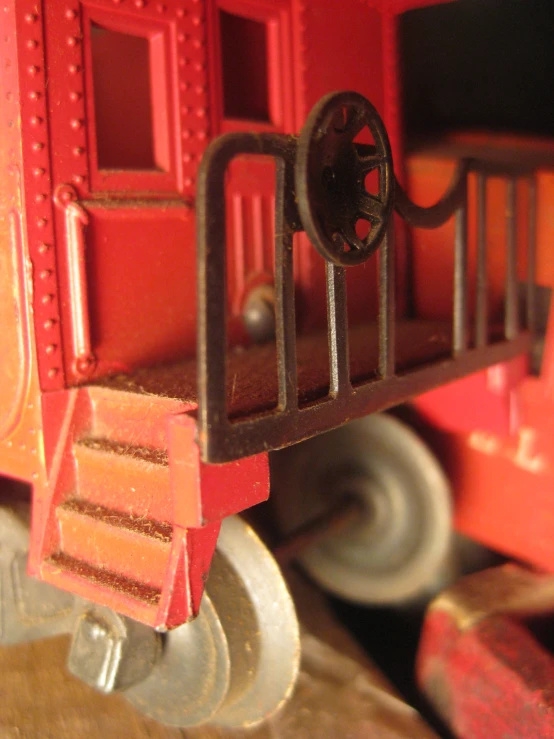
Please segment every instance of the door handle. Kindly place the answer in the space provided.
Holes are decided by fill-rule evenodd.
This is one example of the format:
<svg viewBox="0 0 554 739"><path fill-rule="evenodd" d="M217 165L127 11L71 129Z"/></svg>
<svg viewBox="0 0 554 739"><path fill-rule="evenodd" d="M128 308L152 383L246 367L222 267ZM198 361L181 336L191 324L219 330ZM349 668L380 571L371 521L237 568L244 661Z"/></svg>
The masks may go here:
<svg viewBox="0 0 554 739"><path fill-rule="evenodd" d="M57 187L54 194L54 201L57 207L63 211L65 228L65 244L69 281L69 300L71 319L71 345L73 357L73 369L76 374L82 377L87 377L95 370L96 360L91 347L90 324L86 268L86 255L85 230L89 222L89 215L79 202L76 190L71 185L63 184Z"/></svg>

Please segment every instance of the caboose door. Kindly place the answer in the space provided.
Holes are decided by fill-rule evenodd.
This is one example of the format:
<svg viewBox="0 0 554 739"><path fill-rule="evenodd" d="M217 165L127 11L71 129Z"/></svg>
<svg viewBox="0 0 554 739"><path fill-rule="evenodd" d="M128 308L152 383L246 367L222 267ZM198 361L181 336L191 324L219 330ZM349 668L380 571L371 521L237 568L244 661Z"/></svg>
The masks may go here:
<svg viewBox="0 0 554 739"><path fill-rule="evenodd" d="M247 131L284 133L294 131L291 57L290 2L286 0L215 0L213 7L210 62L214 92L213 96L215 129L220 133ZM227 207L228 281L229 308L234 315L239 314L250 289L261 282L271 281L274 269L275 163L266 157L238 157L230 166L226 190Z"/></svg>
<svg viewBox="0 0 554 739"><path fill-rule="evenodd" d="M189 42L190 21L181 2L115 4L112 0L83 0L70 6L54 2L45 3L49 124L56 217L55 225L58 266L61 283L65 371L71 382L195 353L195 233L192 203L195 170L207 136L204 47ZM189 96L194 96L194 121L189 113Z"/></svg>

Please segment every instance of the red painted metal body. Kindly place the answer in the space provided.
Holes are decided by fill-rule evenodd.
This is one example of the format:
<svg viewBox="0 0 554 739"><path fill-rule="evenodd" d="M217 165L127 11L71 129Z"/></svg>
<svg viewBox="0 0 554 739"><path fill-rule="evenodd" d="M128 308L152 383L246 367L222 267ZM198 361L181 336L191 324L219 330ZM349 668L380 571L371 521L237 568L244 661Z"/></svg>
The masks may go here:
<svg viewBox="0 0 554 739"><path fill-rule="evenodd" d="M162 389L124 381L125 373L166 362L194 357L196 337L195 256L195 176L201 156L211 138L228 131L298 132L314 102L332 89L355 89L370 98L383 116L397 161L396 169L416 201L432 200L443 191L451 166L432 157L403 160L397 21L399 12L433 3L423 1L321 2L246 0L137 2L5 0L1 34L3 115L0 125L1 188L4 212L0 272L0 351L0 473L27 481L34 487L30 569L37 576L157 627L172 627L196 615L222 518L268 498L267 453L216 467L201 462L195 441L195 391L171 394L172 376ZM551 504L553 443L549 415L554 333L548 331L540 377L530 377L523 357L419 398L418 406L444 434L451 452L445 459L457 493L457 527L493 546L554 570ZM273 164L251 158L233 163L228 182L230 340L235 344L245 341L240 315L251 286L272 281ZM452 268L439 245L453 241L451 224L418 240L397 228L397 312L406 310L408 236L413 239L415 302L421 316L441 318L452 283L425 280L425 274ZM305 331L325 325L325 266L302 233L294 253L299 319ZM347 273L350 321L377 313L377 292L368 295L367 280L377 281L377 261ZM547 249L552 228L545 204L552 186L551 170L539 173L538 282L554 285ZM265 53L265 75L241 60L234 43L257 59ZM491 220L502 219L501 183L491 195ZM493 276L491 312L502 291L501 263ZM501 235L491 235L491 254ZM132 65L134 74L119 73Z"/></svg>
<svg viewBox="0 0 554 739"><path fill-rule="evenodd" d="M554 532L552 511L554 483L554 437L552 433L554 336L552 318L552 303L547 300L541 320L546 329L541 335L541 357L534 374L529 372L526 358L516 359L419 397L416 402L418 409L434 429L432 435L453 485L456 504L456 527L460 531L492 548L550 571L554 571ZM478 152L486 147L492 157L523 161L533 159L541 164L536 175L537 222L537 259L536 282L548 293L554 286L554 274L550 252L553 234L553 227L550 204L553 194L554 181L552 172L554 149L551 142L506 136L495 137L474 134L457 136L450 147ZM409 180L415 198L443 186L447 171L453 166L453 157L426 153L409 159ZM488 243L493 255L495 242L503 238L502 182L493 182L488 195L490 205L498 215L498 220L489 222ZM416 241L415 248L428 252L445 238L440 229L425 236L425 244ZM491 279L500 281L504 278L505 266L492 260ZM437 308L436 295L422 293L420 299L431 309ZM527 216L524 199L517 217L523 223ZM425 262L415 260L423 267Z"/></svg>
<svg viewBox="0 0 554 739"><path fill-rule="evenodd" d="M195 372L196 332L196 174L204 149L220 133L240 131L298 133L314 103L330 90L354 89L371 99L383 117L390 136L398 176L415 202L430 203L443 193L462 149L498 148L498 160L514 154L537 163L537 283L553 289L554 269L550 253L554 226L548 206L554 187L554 152L551 144L490 137L450 140L445 154L432 151L404 158L398 46L398 14L433 3L426 0L318 0L121 0L5 0L0 25L0 96L0 474L32 485L31 571L35 576L160 629L176 627L197 615L222 519L265 500L270 493L267 452L219 466L203 463L197 444ZM548 320L539 374L530 375L528 358L521 356L412 400L428 422L455 491L456 528L490 546L554 572L554 398L554 320ZM419 680L460 736L554 736L552 705L553 659L519 621L495 613L463 629L450 612L439 607L429 611L419 658ZM273 281L274 163L258 156L233 161L227 180L229 339L233 346L247 343L241 315L251 289ZM408 287L413 291L411 309L422 319L439 320L450 317L452 280L430 276L452 274L453 222L433 231L413 232L396 223L396 310L401 318L409 310ZM326 321L325 265L302 232L294 246L294 268L299 331L321 330ZM501 318L506 265L503 258L506 183L497 178L488 189L489 314ZM378 290L377 259L347 273L349 322L378 315ZM529 216L531 191L525 179L517 183L520 223ZM469 197L469 234L475 233L476 180L471 179ZM476 247L470 240L470 284L475 285ZM161 373L149 374L150 367L177 362ZM524 254L529 240L523 236L517 252Z"/></svg>
<svg viewBox="0 0 554 739"><path fill-rule="evenodd" d="M264 500L270 492L266 454L213 468L200 461L195 441L194 391L189 401L103 379L151 365L195 356L195 176L201 154L214 135L231 130L297 132L312 104L326 91L353 87L372 99L385 116L395 151L401 152L395 16L407 3L321 3L251 0L137 2L7 0L2 17L2 59L1 183L3 200L1 290L0 472L29 482L34 490L30 570L39 577L157 627L172 627L196 615L222 518ZM272 279L273 164L250 160L235 162L229 177L230 278L231 342L245 338L239 317L250 286ZM298 248L296 266L303 325L321 325L325 315L324 270L313 249ZM350 276L351 311L360 313L366 296L364 270ZM265 52L267 88L252 62ZM248 64L241 63L232 44L240 43ZM367 28L377 42L367 45Z"/></svg>

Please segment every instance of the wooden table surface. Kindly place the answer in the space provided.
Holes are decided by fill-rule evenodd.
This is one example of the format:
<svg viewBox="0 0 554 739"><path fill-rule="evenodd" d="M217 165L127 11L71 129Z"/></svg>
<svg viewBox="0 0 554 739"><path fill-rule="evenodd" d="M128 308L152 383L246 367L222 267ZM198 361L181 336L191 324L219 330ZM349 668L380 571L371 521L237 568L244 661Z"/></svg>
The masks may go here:
<svg viewBox="0 0 554 739"><path fill-rule="evenodd" d="M323 597L301 578L293 574L291 582L296 604L303 623L303 664L295 694L283 711L269 723L252 730L231 731L210 727L183 730L163 726L141 715L120 695L101 695L71 676L64 667L70 638L65 636L22 645L0 648L0 739L183 739L335 739L365 739L369 737L423 739L435 736L415 711L398 698L393 690L351 637L332 617Z"/></svg>

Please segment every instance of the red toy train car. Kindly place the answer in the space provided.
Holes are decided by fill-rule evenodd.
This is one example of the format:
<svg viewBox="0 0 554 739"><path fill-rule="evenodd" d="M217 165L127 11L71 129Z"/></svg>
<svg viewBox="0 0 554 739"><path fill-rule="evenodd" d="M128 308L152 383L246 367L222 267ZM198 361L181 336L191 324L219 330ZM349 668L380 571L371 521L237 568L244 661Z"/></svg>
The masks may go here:
<svg viewBox="0 0 554 739"><path fill-rule="evenodd" d="M541 199L552 178L524 161L438 159L434 154L410 159L397 183L391 162L403 163L396 34L398 13L426 2L350 3L247 0L86 0L61 2L6 0L2 20L1 221L0 260L0 472L32 486L29 573L104 609L164 632L196 618L223 520L268 498L270 482L268 453L320 435L357 418L413 399L438 425L461 430L483 428L503 433L513 428L516 386L533 399L549 382L527 376L527 361L536 333L536 280L551 281L542 246L549 230ZM231 569L254 590L244 558L260 555L241 523L228 523L221 549L231 593ZM473 525L463 500L457 515L462 529L487 537ZM463 408L467 391L477 395L484 422ZM424 561L431 572L447 545L447 536ZM290 628L288 682L295 671L295 629ZM284 610L290 607L275 572L269 566ZM224 723L244 723L244 715L228 708ZM440 202L426 209L415 205L421 193ZM89 620L81 624L83 644L94 629ZM226 596L209 593L220 612ZM275 456L275 468L294 463ZM284 511L283 522L304 517ZM520 299L521 282L526 284L523 314Z"/></svg>

